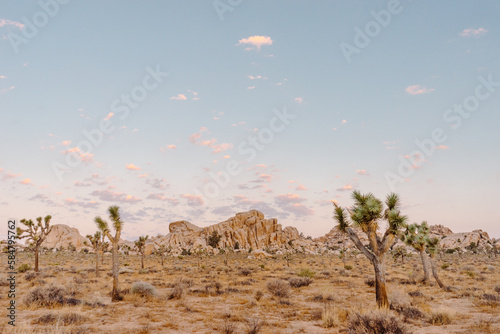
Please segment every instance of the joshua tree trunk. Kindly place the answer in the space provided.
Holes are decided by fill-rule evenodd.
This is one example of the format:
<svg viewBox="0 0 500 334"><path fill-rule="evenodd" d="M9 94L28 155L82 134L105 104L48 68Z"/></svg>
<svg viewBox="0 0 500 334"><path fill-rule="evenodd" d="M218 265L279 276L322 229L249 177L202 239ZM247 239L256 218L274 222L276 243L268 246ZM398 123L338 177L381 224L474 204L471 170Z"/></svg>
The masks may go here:
<svg viewBox="0 0 500 334"><path fill-rule="evenodd" d="M99 267L98 269L99 261L99 252L100 251L96 250L96 270L95 268L96 272L96 277L99 277Z"/></svg>
<svg viewBox="0 0 500 334"><path fill-rule="evenodd" d="M388 298L386 289L385 272L385 265L383 261L379 261L378 259L374 259L372 263L373 263L375 274L375 280L376 296L377 306L380 308L388 308L389 306Z"/></svg>
<svg viewBox="0 0 500 334"><path fill-rule="evenodd" d="M39 247L37 244L35 247L35 272L38 272L39 270Z"/></svg>
<svg viewBox="0 0 500 334"><path fill-rule="evenodd" d="M104 250L102 250L101 253L101 264L104 265Z"/></svg>
<svg viewBox="0 0 500 334"><path fill-rule="evenodd" d="M164 261L162 253L160 256L161 260L161 265L163 268L164 264Z"/></svg>
<svg viewBox="0 0 500 334"><path fill-rule="evenodd" d="M118 244L114 242L113 247L113 284L112 297L112 301L118 301L122 300L122 299L119 293L119 282L118 277L119 273L118 252Z"/></svg>
<svg viewBox="0 0 500 334"><path fill-rule="evenodd" d="M429 260L431 266L432 272L433 275L440 288L445 289L445 286L439 277L436 269L435 264L433 260L433 259L432 255Z"/></svg>
<svg viewBox="0 0 500 334"><path fill-rule="evenodd" d="M424 249L423 249L419 251L420 253L421 258L423 267L424 275L423 282L424 284L428 284L430 281L430 276L429 265L426 254Z"/></svg>
<svg viewBox="0 0 500 334"><path fill-rule="evenodd" d="M144 269L144 253L141 253L141 268Z"/></svg>

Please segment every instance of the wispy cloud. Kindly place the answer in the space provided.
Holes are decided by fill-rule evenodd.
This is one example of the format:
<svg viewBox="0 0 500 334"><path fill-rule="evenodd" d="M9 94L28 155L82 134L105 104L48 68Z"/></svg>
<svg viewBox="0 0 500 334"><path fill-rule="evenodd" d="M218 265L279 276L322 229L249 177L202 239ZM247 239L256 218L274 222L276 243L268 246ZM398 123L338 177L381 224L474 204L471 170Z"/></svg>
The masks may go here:
<svg viewBox="0 0 500 334"><path fill-rule="evenodd" d="M461 32L459 34L460 37L472 38L476 38L481 36L487 33L489 31L486 29L481 27L476 29L472 28L465 29Z"/></svg>
<svg viewBox="0 0 500 334"><path fill-rule="evenodd" d="M363 169L364 170L356 170L356 173L359 175L363 175L367 176L370 175L368 171L367 173L367 171Z"/></svg>
<svg viewBox="0 0 500 334"><path fill-rule="evenodd" d="M20 29L24 28L24 24L20 23L21 22L14 21L7 19L2 19L4 18L0 19L0 27L8 26L12 26L16 28Z"/></svg>
<svg viewBox="0 0 500 334"><path fill-rule="evenodd" d="M303 102L303 98L302 97L298 97L294 99L295 102L299 104L301 104Z"/></svg>
<svg viewBox="0 0 500 334"><path fill-rule="evenodd" d="M196 207L199 206L203 206L204 204L202 197L197 195L186 194L182 194L181 197L187 200L187 205Z"/></svg>
<svg viewBox="0 0 500 334"><path fill-rule="evenodd" d="M123 193L115 192L109 188L105 190L96 190L90 193L92 194L90 195L97 196L100 200L105 201L121 203L133 203L141 201L140 199L134 196Z"/></svg>
<svg viewBox="0 0 500 334"><path fill-rule="evenodd" d="M170 97L171 100L187 100L187 97L183 94L179 94L176 96Z"/></svg>
<svg viewBox="0 0 500 334"><path fill-rule="evenodd" d="M237 46L242 45L250 45L253 47L249 47L245 48L246 51L250 50L255 49L260 52L261 47L266 45L270 46L273 42L270 36L250 36L250 37L239 40L238 44L236 44Z"/></svg>
<svg viewBox="0 0 500 334"><path fill-rule="evenodd" d="M340 188L335 189L338 191L349 191L353 190L353 186L350 184L348 184L343 186Z"/></svg>
<svg viewBox="0 0 500 334"><path fill-rule="evenodd" d="M418 95L423 94L430 93L434 91L434 89L429 89L423 86L417 84L417 85L408 86L405 90L408 94L413 95Z"/></svg>

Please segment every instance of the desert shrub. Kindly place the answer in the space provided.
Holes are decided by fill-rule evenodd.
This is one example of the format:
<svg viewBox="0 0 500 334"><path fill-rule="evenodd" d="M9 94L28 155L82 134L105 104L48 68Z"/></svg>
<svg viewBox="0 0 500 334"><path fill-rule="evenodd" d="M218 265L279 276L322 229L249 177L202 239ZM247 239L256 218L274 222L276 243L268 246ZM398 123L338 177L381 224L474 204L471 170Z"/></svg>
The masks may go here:
<svg viewBox="0 0 500 334"><path fill-rule="evenodd" d="M494 287L494 291L500 294L500 284L498 284Z"/></svg>
<svg viewBox="0 0 500 334"><path fill-rule="evenodd" d="M171 291L168 297L168 299L181 299L184 293L184 285L181 283L177 283Z"/></svg>
<svg viewBox="0 0 500 334"><path fill-rule="evenodd" d="M350 265L345 265L344 268L346 270L351 270L354 268Z"/></svg>
<svg viewBox="0 0 500 334"><path fill-rule="evenodd" d="M326 307L322 310L321 314L321 318L322 326L325 328L331 328L336 327L340 325L340 321L337 313L335 308L331 307Z"/></svg>
<svg viewBox="0 0 500 334"><path fill-rule="evenodd" d="M390 309L393 310L403 317L405 322L409 319L418 319L423 317L423 313L417 308L406 304L402 304L392 303L391 302Z"/></svg>
<svg viewBox="0 0 500 334"><path fill-rule="evenodd" d="M24 303L28 306L32 305L45 306L50 306L61 305L65 303L66 290L62 287L54 285L46 286L37 287L29 291L26 295L24 299Z"/></svg>
<svg viewBox="0 0 500 334"><path fill-rule="evenodd" d="M119 274L129 273L133 273L134 271L134 270L127 268L123 268L123 267L119 269ZM108 275L110 274L109 272ZM111 275L112 277L112 274Z"/></svg>
<svg viewBox="0 0 500 334"><path fill-rule="evenodd" d="M241 268L240 274L244 276L247 276L251 274L251 270L247 268L243 268L242 270Z"/></svg>
<svg viewBox="0 0 500 334"><path fill-rule="evenodd" d="M354 313L349 317L348 332L350 334L405 334L409 332L405 325L401 323L397 317L387 312L380 311L366 314Z"/></svg>
<svg viewBox="0 0 500 334"><path fill-rule="evenodd" d="M423 297L423 295L421 291L417 290L413 291L408 292L408 295L412 297Z"/></svg>
<svg viewBox="0 0 500 334"><path fill-rule="evenodd" d="M297 274L299 277L303 277L314 278L316 273L317 272L315 272L308 268L301 268Z"/></svg>
<svg viewBox="0 0 500 334"><path fill-rule="evenodd" d="M29 270L31 270L31 266L28 264L21 264L17 269L17 270L19 273L23 273Z"/></svg>
<svg viewBox="0 0 500 334"><path fill-rule="evenodd" d="M290 293L290 284L287 282L283 280L277 279L270 281L267 284L267 288L269 292L273 295L277 297L284 298L288 297Z"/></svg>
<svg viewBox="0 0 500 334"><path fill-rule="evenodd" d="M364 283L368 286L370 287L374 287L375 285L375 280L372 278L367 278L369 279L365 279Z"/></svg>
<svg viewBox="0 0 500 334"><path fill-rule="evenodd" d="M429 323L433 325L446 325L450 324L453 320L453 316L448 310L442 309L441 310L437 310L432 312L429 319Z"/></svg>
<svg viewBox="0 0 500 334"><path fill-rule="evenodd" d="M31 281L37 277L39 275L35 272L27 272L24 277L25 280L29 282L30 281Z"/></svg>
<svg viewBox="0 0 500 334"><path fill-rule="evenodd" d="M261 330L264 324L264 322L257 318L252 318L247 320L246 327L247 327L245 333L248 334L258 334Z"/></svg>
<svg viewBox="0 0 500 334"><path fill-rule="evenodd" d="M500 296L499 296L492 294L483 294L480 299L480 303L491 307L498 307L500 304Z"/></svg>
<svg viewBox="0 0 500 334"><path fill-rule="evenodd" d="M255 298L257 301L261 301L260 300L263 296L263 292L259 290L258 291L257 290L255 294Z"/></svg>
<svg viewBox="0 0 500 334"><path fill-rule="evenodd" d="M47 313L41 316L33 321L34 324L44 325L48 325L61 324L65 326L71 325L75 325L80 324L87 320L87 318L78 313L68 312L69 313L57 314L51 313Z"/></svg>
<svg viewBox="0 0 500 334"><path fill-rule="evenodd" d="M238 327L237 324L238 323L232 322L226 319L219 329L220 333L227 334L231 334L236 333L237 327Z"/></svg>
<svg viewBox="0 0 500 334"><path fill-rule="evenodd" d="M448 269L450 265L446 263L443 263L441 266L442 269L444 270Z"/></svg>
<svg viewBox="0 0 500 334"><path fill-rule="evenodd" d="M139 282L134 282L131 288L130 292L133 294L137 294L141 296L142 297L151 297L156 296L157 293L155 287L149 283L148 282L138 281Z"/></svg>
<svg viewBox="0 0 500 334"><path fill-rule="evenodd" d="M311 278L307 277L293 277L288 280L288 281L291 286L295 288L298 288L304 286L309 286L313 281Z"/></svg>

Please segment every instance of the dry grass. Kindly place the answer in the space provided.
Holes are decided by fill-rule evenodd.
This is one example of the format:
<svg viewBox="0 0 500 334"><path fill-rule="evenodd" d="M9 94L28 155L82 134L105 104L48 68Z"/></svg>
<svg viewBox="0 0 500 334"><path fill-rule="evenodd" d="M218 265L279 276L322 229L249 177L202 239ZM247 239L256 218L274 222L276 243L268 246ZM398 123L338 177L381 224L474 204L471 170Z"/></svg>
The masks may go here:
<svg viewBox="0 0 500 334"><path fill-rule="evenodd" d="M224 256L206 256L198 263L196 256L173 257L167 258L162 268L157 257L146 256L146 270L140 272L140 259L136 256L121 256L122 267L127 269L120 276L120 288L124 296L124 301L111 303L112 278L107 275L111 269L111 257L106 254L100 277L94 276L94 255L75 253L41 254L39 275L29 271L18 275L18 325L15 330L5 323L0 324L0 333L192 333L320 333L377 333L383 330L389 333L435 333L439 332L462 333L500 333L498 317L500 290L500 276L498 259L480 255L463 255L461 260L455 254L446 254L442 260L436 258L436 265L445 284L453 287L448 291L441 290L436 284L424 285L420 284L421 266L419 257L411 256L402 264L387 260L387 288L392 310L377 313L374 289L371 283L373 272L370 263L361 256L349 259L350 270L345 270L343 263L336 256L294 254L288 266L281 256L264 259L248 259L246 253L235 253L230 255L226 266ZM5 297L9 288L5 276L0 276L0 294ZM18 263L31 263L33 259L21 251L18 255ZM441 269L442 263L452 263L445 271ZM474 277L469 276L466 271L474 272Z"/></svg>

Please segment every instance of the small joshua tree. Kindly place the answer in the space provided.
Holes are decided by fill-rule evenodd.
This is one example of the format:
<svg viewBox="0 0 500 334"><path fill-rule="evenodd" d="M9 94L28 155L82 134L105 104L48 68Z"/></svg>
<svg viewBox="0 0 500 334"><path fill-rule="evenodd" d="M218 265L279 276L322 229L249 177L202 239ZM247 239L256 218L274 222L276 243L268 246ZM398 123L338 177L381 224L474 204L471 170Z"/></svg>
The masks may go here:
<svg viewBox="0 0 500 334"><path fill-rule="evenodd" d="M145 236L140 236L138 240L134 242L136 251L141 255L141 268L144 269L144 261L145 249L146 241L148 240L149 236L147 235Z"/></svg>
<svg viewBox="0 0 500 334"><path fill-rule="evenodd" d="M33 247L35 254L35 272L39 272L39 250L41 245L48 235L52 230L52 226L50 226L51 216L47 215L43 220L45 224L42 223L42 217L36 218L37 224L30 220L23 219L19 221L28 228L24 229L17 227L17 236L20 240L26 238L29 243Z"/></svg>
<svg viewBox="0 0 500 334"><path fill-rule="evenodd" d="M388 308L389 304L387 294L385 276L385 255L407 218L400 213L400 200L397 194L389 194L386 198L385 203L386 207L384 211L384 203L380 200L370 193L364 195L355 190L352 194L354 201L354 206L348 210L338 206L334 201L335 213L334 217L337 222L337 230L348 235L357 248L368 258L374 267L375 277L376 299L379 308ZM358 236L351 228L351 225L358 227L367 235L369 243L367 246L363 245ZM389 225L382 237L376 234L381 220L385 220Z"/></svg>
<svg viewBox="0 0 500 334"><path fill-rule="evenodd" d="M440 288L445 289L446 289L446 287L439 277L436 267L434 262L435 256L439 251L439 241L441 241L437 238L436 237L428 239L427 244L427 251L430 257L429 261L430 263L432 272L434 277Z"/></svg>
<svg viewBox="0 0 500 334"><path fill-rule="evenodd" d="M99 217L95 217L95 221L100 231L109 239L113 246L113 257L112 255L113 269L112 271L113 275L113 280L112 301L118 301L123 300L119 292L119 282L118 278L119 272L119 266L118 249L120 238L121 232L123 227L123 223L120 216L118 206L111 206L108 210L109 216L112 221L115 232L115 236L114 237L111 235L108 223Z"/></svg>
<svg viewBox="0 0 500 334"><path fill-rule="evenodd" d="M94 235L87 235L86 237L89 241L92 247L96 254L96 266L95 270L96 274L96 277L99 277L99 251L101 247L101 235L102 235L100 231L96 231Z"/></svg>
<svg viewBox="0 0 500 334"><path fill-rule="evenodd" d="M104 253L109 251L109 249L110 245L108 241L105 241L105 239L106 235L104 233L100 233L102 234L101 239L101 264L104 265Z"/></svg>
<svg viewBox="0 0 500 334"><path fill-rule="evenodd" d="M395 261L396 262L398 258L401 258L401 263L404 264L404 259L409 255L405 246L398 246L394 248L393 253L393 257Z"/></svg>
<svg viewBox="0 0 500 334"><path fill-rule="evenodd" d="M401 239L409 246L415 249L420 254L424 272L423 283L427 285L430 281L430 276L429 263L428 258L426 252L426 248L429 241L429 228L426 221L421 224L414 224L408 225L405 231L401 235Z"/></svg>
<svg viewBox="0 0 500 334"><path fill-rule="evenodd" d="M167 247L165 244L160 244L156 242L155 243L155 244L157 248L156 252L160 257L161 264L162 268L164 266L164 262L165 254L170 254L172 250L172 247L170 246Z"/></svg>

